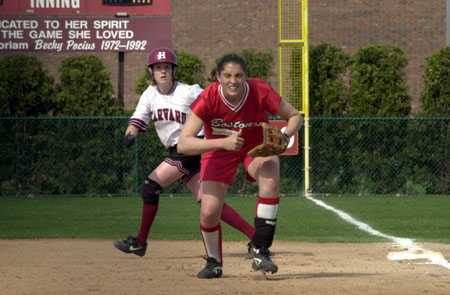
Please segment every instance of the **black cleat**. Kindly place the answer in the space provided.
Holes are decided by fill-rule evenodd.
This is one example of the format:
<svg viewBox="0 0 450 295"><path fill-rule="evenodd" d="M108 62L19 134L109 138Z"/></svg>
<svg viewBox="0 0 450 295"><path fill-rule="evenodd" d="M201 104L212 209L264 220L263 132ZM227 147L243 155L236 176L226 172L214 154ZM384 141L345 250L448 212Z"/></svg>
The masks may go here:
<svg viewBox="0 0 450 295"><path fill-rule="evenodd" d="M139 256L142 257L144 256L146 252L147 244L143 245L139 243L136 237L128 236L126 240L116 240L114 243L115 248L119 249L120 250L125 253L131 253Z"/></svg>
<svg viewBox="0 0 450 295"><path fill-rule="evenodd" d="M247 244L248 250L248 252L245 257L247 259L253 259L254 257L255 248L252 242L250 242Z"/></svg>
<svg viewBox="0 0 450 295"><path fill-rule="evenodd" d="M209 257L207 258L203 258L207 261L205 267L198 273L197 277L200 278L218 278L222 276L222 263L218 262L215 258Z"/></svg>
<svg viewBox="0 0 450 295"><path fill-rule="evenodd" d="M254 257L255 249L256 251L255 247L252 242L249 242L247 245L248 249L248 253L245 256L246 259L253 259ZM275 257L275 253L267 249L269 251L269 255L273 257L274 255Z"/></svg>
<svg viewBox="0 0 450 295"><path fill-rule="evenodd" d="M273 274L277 272L278 270L278 266L271 261L269 249L262 247L264 248L257 249L255 250L255 254L254 254L252 266L253 270L257 271L258 270L262 271L264 274L269 273Z"/></svg>

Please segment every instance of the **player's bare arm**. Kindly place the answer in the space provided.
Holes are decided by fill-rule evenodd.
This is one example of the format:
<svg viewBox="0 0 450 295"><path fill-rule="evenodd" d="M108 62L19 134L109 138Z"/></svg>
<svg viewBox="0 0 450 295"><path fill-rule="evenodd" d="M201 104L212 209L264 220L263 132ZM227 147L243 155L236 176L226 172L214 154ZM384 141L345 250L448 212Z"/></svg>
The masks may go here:
<svg viewBox="0 0 450 295"><path fill-rule="evenodd" d="M179 139L177 147L178 152L187 155L196 155L205 153L205 152L223 149L230 151L236 151L241 149L245 140L240 136L242 132L241 129L239 132L232 135L228 137L216 139L211 139L205 140L197 137L197 135L203 126L203 122L196 114L192 112L189 116L184 126Z"/></svg>
<svg viewBox="0 0 450 295"><path fill-rule="evenodd" d="M299 131L302 126L303 122L303 118L301 115L291 104L284 100L282 100L280 104L280 106L279 111L275 114L287 121L286 131L285 129L284 133L285 133L290 137L292 136Z"/></svg>

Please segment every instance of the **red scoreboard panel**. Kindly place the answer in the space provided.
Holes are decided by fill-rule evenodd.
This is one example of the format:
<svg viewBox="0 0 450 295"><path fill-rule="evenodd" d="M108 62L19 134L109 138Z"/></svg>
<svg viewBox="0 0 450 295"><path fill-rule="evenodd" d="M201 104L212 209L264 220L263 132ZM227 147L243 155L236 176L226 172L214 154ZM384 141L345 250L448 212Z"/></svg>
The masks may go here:
<svg viewBox="0 0 450 295"><path fill-rule="evenodd" d="M127 6L144 5L151 5L153 4L153 0L101 0L103 1L103 5L123 5Z"/></svg>
<svg viewBox="0 0 450 295"><path fill-rule="evenodd" d="M26 15L45 14L66 14L109 15L115 15L119 12L129 15L170 15L171 5L171 0L4 0L0 0L0 14L22 14Z"/></svg>

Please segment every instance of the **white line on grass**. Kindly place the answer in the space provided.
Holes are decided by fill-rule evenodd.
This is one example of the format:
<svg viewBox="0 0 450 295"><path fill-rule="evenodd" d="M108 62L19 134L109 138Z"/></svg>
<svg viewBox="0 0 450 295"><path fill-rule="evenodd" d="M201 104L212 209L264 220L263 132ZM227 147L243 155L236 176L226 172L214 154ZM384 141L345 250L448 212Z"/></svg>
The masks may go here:
<svg viewBox="0 0 450 295"><path fill-rule="evenodd" d="M388 239L407 249L406 251L390 253L389 252L388 259L393 260L418 259L427 259L429 264L434 264L442 266L445 268L450 269L450 263L445 259L441 253L425 250L413 242L413 240L405 238L401 238L385 234L374 229L368 225L355 219L350 215L327 204L321 201L308 196L307 198L315 203L320 206L335 213L342 219L350 223L356 225L360 229L372 235L377 236Z"/></svg>

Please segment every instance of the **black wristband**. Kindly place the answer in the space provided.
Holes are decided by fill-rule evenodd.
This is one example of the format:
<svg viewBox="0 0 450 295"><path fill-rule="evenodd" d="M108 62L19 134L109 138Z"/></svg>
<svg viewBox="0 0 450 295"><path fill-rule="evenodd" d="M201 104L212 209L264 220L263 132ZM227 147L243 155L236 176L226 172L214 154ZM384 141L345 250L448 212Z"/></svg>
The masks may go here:
<svg viewBox="0 0 450 295"><path fill-rule="evenodd" d="M283 132L282 134L288 142L289 138L290 140L290 136L289 136L285 133Z"/></svg>

